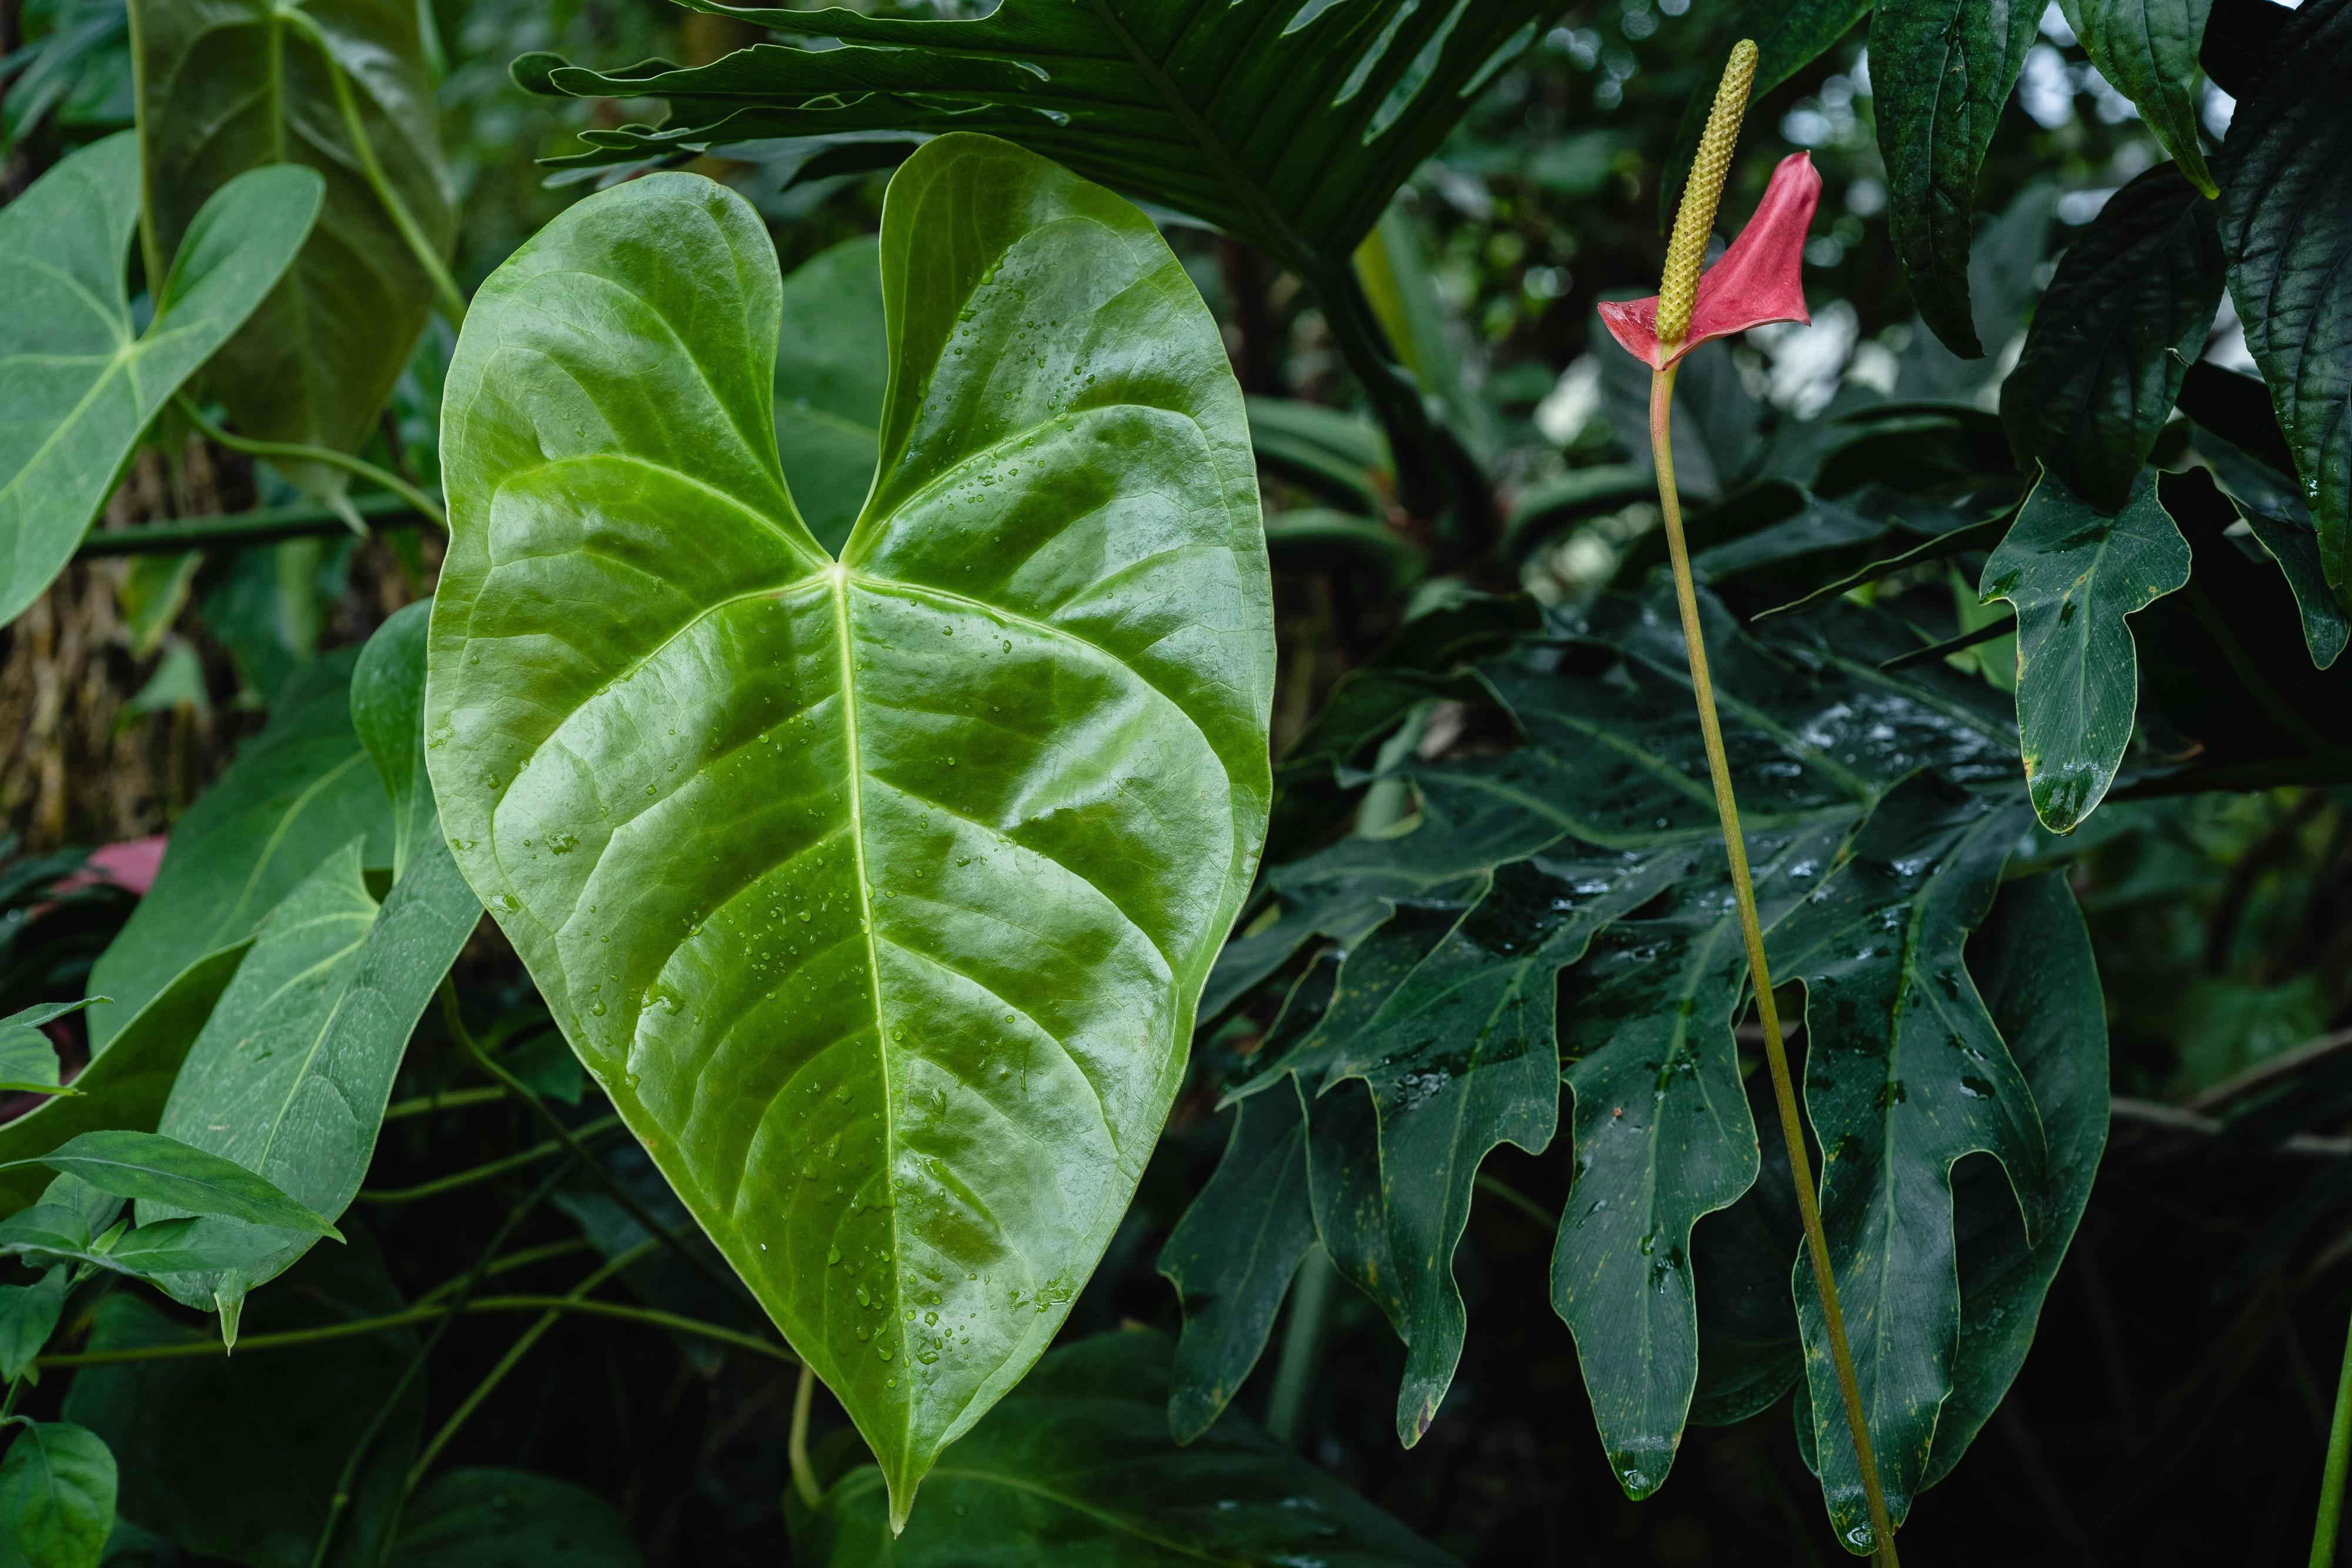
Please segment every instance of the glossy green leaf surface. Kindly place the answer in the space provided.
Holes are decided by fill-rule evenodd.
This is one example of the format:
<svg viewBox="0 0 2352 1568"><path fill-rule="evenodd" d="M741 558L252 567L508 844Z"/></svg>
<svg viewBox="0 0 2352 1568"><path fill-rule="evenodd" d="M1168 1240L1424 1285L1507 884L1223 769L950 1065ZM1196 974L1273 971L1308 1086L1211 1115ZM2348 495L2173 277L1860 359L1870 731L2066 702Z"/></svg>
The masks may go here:
<svg viewBox="0 0 2352 1568"><path fill-rule="evenodd" d="M840 550L866 499L876 468L888 367L877 241L862 236L834 246L805 262L783 279L780 336L774 376L775 434L794 503L818 544L830 553Z"/></svg>
<svg viewBox="0 0 2352 1568"><path fill-rule="evenodd" d="M353 450L366 438L414 346L433 299L429 282L375 189L347 129L326 51L341 66L375 161L422 235L446 256L454 233L454 210L441 161L433 94L414 5L396 0L132 0L149 254L171 255L210 193L248 170L288 164L308 167L325 182L318 224L282 282L215 359L208 382L245 435ZM289 473L308 489L340 494L341 471L298 465Z"/></svg>
<svg viewBox="0 0 2352 1568"><path fill-rule="evenodd" d="M76 1078L77 1095L53 1097L0 1127L0 1210L12 1212L40 1201L52 1174L44 1166L25 1163L86 1132L111 1129L152 1130L156 1124L185 1056L245 955L247 946L240 941L205 956L188 967L132 1018Z"/></svg>
<svg viewBox="0 0 2352 1568"><path fill-rule="evenodd" d="M1337 267L1371 228L1396 188L1435 150L1478 88L1533 43L1547 8L1534 0L1466 0L1448 5L1299 5L1298 0L1243 0L1201 12L1145 0L1013 0L982 19L950 21L866 16L846 9L801 10L708 5L708 9L801 37L840 39L838 49L761 44L699 68L605 75L541 55L517 61L517 77L530 88L580 96L666 96L673 101L669 124L589 133L583 162L623 162L677 146L864 130L987 131L1055 159L1081 175L1202 218L1300 267Z"/></svg>
<svg viewBox="0 0 2352 1568"><path fill-rule="evenodd" d="M2079 496L2110 511L2123 507L2178 397L2189 364L2201 355L2225 283L2212 206L2173 165L2163 163L2138 175L2112 197L2063 256L2033 318L2019 363L2000 386L2001 413L2012 444L2021 458L2037 459Z"/></svg>
<svg viewBox="0 0 2352 1568"><path fill-rule="evenodd" d="M1409 1349L1404 1412L1427 1408L1425 1344L1448 1343L1453 1244L1461 1232L1428 1225L1467 1197L1479 1155L1528 1124L1550 1100L1523 1082L1528 1060L1559 1061L1575 1100L1577 1174L1555 1255L1554 1299L1572 1329L1612 1468L1636 1496L1663 1481L1700 1377L1695 1226L1746 1192L1758 1173L1758 1145L1734 1040L1745 969L1671 604L1611 601L1479 673L1528 738L1507 757L1407 765L1422 810L1400 837L1348 840L1269 872L1276 917L1228 949L1244 986L1318 935L1345 953L1329 1009L1307 1038L1242 1092L1295 1080L1303 1096L1309 1194L1323 1245L1395 1317ZM1931 991L1990 1063L1930 1061L1906 1070L1935 1078L1890 1110L1891 1145L1856 1151L1843 1175L1892 1198L1908 1226L1952 1243L1948 1186L1914 1183L1888 1155L1970 1136L1948 1109L1970 1097L1962 1077L2001 1078L1999 1037L1979 1004L1943 997L1930 960L1959 950L2008 852L2026 822L2013 726L1997 690L1939 666L1882 670L1918 641L1892 619L1845 602L1748 634L1708 601L1709 642L1777 973L1806 984L1814 1038L1855 1062L1888 1060L1887 1014L1843 1003L1864 988L1924 1012ZM1873 1254L1860 1210L1839 1242L1888 1288L1948 1314L1958 1287L1928 1260ZM1773 1284L1790 1347L1775 1362L1783 1379L1796 1370L1785 1249ZM1906 899L1913 940L1890 946L1873 925ZM1902 1354L1918 1353L1920 1318L1888 1319ZM2029 1186L2038 1176L2039 1143L2011 1150ZM1236 1142L1232 1158L1259 1159L1259 1145ZM1769 1295L1749 1317L1773 1320Z"/></svg>
<svg viewBox="0 0 2352 1568"><path fill-rule="evenodd" d="M1268 806L1269 591L1244 411L1213 321L1149 221L1123 202L1007 143L960 135L925 144L891 183L880 245L892 365L875 490L837 562L817 549L792 504L771 434L779 285L768 236L742 201L698 176L650 176L577 204L517 254L478 297L448 380L445 461L454 534L434 613L426 750L446 829L467 875L522 955L566 1035L697 1218L845 1405L885 1464L901 1515L938 1449L977 1418L1042 1353L1125 1208L1174 1091L1202 984L1250 881Z"/></svg>
<svg viewBox="0 0 2352 1568"><path fill-rule="evenodd" d="M2352 156L2352 118L2342 112L2342 85L2352 77L2352 2L2312 0L2285 23L2273 47L2273 67L2231 123L2224 149L2221 231L2232 298L2245 327L2247 345L2268 385L2317 530L2323 572L2346 608L2352 609L2352 268L2346 262L2352 237L2352 189L2342 175Z"/></svg>
<svg viewBox="0 0 2352 1568"><path fill-rule="evenodd" d="M2154 474L2142 472L2121 510L2109 515L2075 495L2053 473L2041 478L2007 538L1987 560L1981 585L1984 601L2006 600L2018 610L2018 696L2021 744L2034 808L2043 825L2056 832L2070 832L2105 799L2130 742L2139 695L2138 658L2127 617L2189 580L2190 549L2158 496Z"/></svg>
<svg viewBox="0 0 2352 1568"><path fill-rule="evenodd" d="M256 308L285 271L320 209L319 180L301 170L262 171L218 185L216 202L192 204L173 240L169 272L152 262L150 277L163 275L153 319L142 332L133 321L125 277L131 235L138 218L139 152L134 136L124 132L69 156L0 211L0 267L11 279L14 298L0 322L0 623L14 619L44 591L70 558L152 418Z"/></svg>
<svg viewBox="0 0 2352 1568"><path fill-rule="evenodd" d="M380 905L364 883L359 840L332 854L274 911L189 1052L158 1130L258 1174L310 1208L331 1218L346 1209L364 1177L408 1038L481 913L440 834L421 753L427 605L419 603L392 616L363 648L352 685L352 718L394 803L395 836L407 862ZM252 1258L231 1270L168 1281L165 1288L188 1305L220 1309L229 1328L244 1294L294 1263L311 1245L310 1238L250 1237ZM180 1213L167 1202L141 1204L142 1225ZM215 1243L236 1249L235 1235Z"/></svg>
<svg viewBox="0 0 2352 1568"><path fill-rule="evenodd" d="M268 727L243 746L231 768L178 820L155 883L92 970L91 990L118 998L115 1008L92 1009L91 1046L103 1056L116 1032L175 976L206 954L247 940L276 904L330 855L359 837L366 839L365 864L389 864L395 837L385 790L352 727L349 688L356 653L326 654L299 673L278 696Z"/></svg>
<svg viewBox="0 0 2352 1568"><path fill-rule="evenodd" d="M335 1482L355 1440L375 1417L417 1347L417 1335L405 1328L252 1354L194 1356L84 1368L67 1389L65 1416L99 1433L121 1463L121 1515L199 1557L227 1559L255 1568L310 1568ZM248 1330L278 1333L394 1313L404 1304L373 1242L354 1228L349 1246L320 1248L250 1306ZM331 1568L370 1568L376 1563L417 1443L425 1406L420 1386L397 1406L360 1475ZM185 1344L211 1337L211 1330L177 1322L142 1291L118 1291L99 1303L86 1347L94 1350Z"/></svg>
<svg viewBox="0 0 2352 1568"><path fill-rule="evenodd" d="M1157 1334L1136 1332L1098 1335L1055 1352L944 1458L927 1490L927 1507L893 1540L881 1473L868 1465L834 1483L821 1509L795 1536L795 1560L837 1568L885 1561L908 1568L1012 1568L1044 1562L1099 1563L1110 1568L1172 1568L1202 1563L1346 1564L1348 1568L1442 1568L1453 1560L1236 1415L1229 1415L1186 1448L1170 1442L1165 1414L1171 1351Z"/></svg>
<svg viewBox="0 0 2352 1568"><path fill-rule="evenodd" d="M37 1158L51 1169L74 1176L100 1190L131 1199L171 1205L188 1213L236 1219L255 1225L320 1234L332 1232L329 1221L244 1166L163 1134L110 1129L83 1133Z"/></svg>
<svg viewBox="0 0 2352 1568"><path fill-rule="evenodd" d="M2212 0L2063 0L2065 19L2102 76L2132 100L2188 183L2206 198L2219 191L2200 149L2199 110L2200 56Z"/></svg>
<svg viewBox="0 0 2352 1568"><path fill-rule="evenodd" d="M2003 108L2023 66L2043 9L2025 0L1921 0L1879 7L1873 13L1869 47L1879 145L1887 171L1890 234L1921 316L1945 345L1964 359L1983 354L1969 308L1969 266L1978 172Z"/></svg>
<svg viewBox="0 0 2352 1568"><path fill-rule="evenodd" d="M96 1568L113 1526L118 1481L115 1458L97 1434L69 1422L26 1422L16 1427L5 1456L0 1456L0 1529L30 1568Z"/></svg>
<svg viewBox="0 0 2352 1568"><path fill-rule="evenodd" d="M390 1559L391 1568L638 1568L644 1560L618 1509L603 1497L574 1484L528 1472L499 1469L469 1469L449 1471L421 1490L404 1511L400 1534Z"/></svg>

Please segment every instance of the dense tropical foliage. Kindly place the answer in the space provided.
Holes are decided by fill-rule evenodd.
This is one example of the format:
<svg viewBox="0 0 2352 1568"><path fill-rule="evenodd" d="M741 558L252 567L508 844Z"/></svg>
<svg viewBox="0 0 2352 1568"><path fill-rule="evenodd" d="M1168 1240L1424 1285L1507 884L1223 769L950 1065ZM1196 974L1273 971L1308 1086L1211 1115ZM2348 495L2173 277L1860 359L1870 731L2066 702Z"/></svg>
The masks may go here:
<svg viewBox="0 0 2352 1568"><path fill-rule="evenodd" d="M0 718L16 737L0 770L0 1561L91 1565L1635 1562L2333 1560L2352 1425L2345 1225L2352 1207L2352 2L1684 0L999 0L812 10L629 0L0 0Z"/></svg>

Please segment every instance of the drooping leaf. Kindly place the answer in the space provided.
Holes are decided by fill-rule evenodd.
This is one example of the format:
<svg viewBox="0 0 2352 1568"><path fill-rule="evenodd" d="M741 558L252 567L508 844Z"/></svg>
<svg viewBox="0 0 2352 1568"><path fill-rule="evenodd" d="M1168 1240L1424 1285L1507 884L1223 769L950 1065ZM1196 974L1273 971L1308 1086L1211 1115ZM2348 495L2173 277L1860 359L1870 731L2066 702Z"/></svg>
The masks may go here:
<svg viewBox="0 0 2352 1568"><path fill-rule="evenodd" d="M277 904L331 853L364 835L367 864L389 864L395 835L384 789L352 727L349 693L355 652L325 655L298 674L279 695L267 728L245 744L229 769L178 820L155 883L91 972L91 990L119 998L115 1008L91 1013L91 1049L102 1055L118 1030L173 977L209 952L247 940Z"/></svg>
<svg viewBox="0 0 2352 1568"><path fill-rule="evenodd" d="M1117 199L1008 144L958 135L926 143L894 177L880 239L893 366L876 487L837 563L818 549L792 505L769 432L779 287L767 235L740 200L694 175L643 178L574 206L509 261L478 297L448 380L446 468L455 531L436 607L426 741L436 795L461 865L523 956L558 1021L688 1207L847 1407L887 1467L899 1518L929 1462L1041 1354L1126 1207L1174 1090L1202 979L1249 884L1267 806L1272 614L1243 408L1213 321L1147 218Z"/></svg>
<svg viewBox="0 0 2352 1568"><path fill-rule="evenodd" d="M1004 1568L1045 1560L1114 1563L1125 1568L1174 1568L1200 1563L1345 1563L1350 1568L1443 1568L1451 1559L1234 1413L1181 1449L1170 1442L1165 1412L1171 1354L1164 1338L1139 1332L1101 1334L1053 1353L959 1444L929 1486L940 1495L893 1539L882 1474L867 1465L834 1482L821 1508L795 1534L795 1560L833 1568L885 1561L912 1568Z"/></svg>
<svg viewBox="0 0 2352 1568"><path fill-rule="evenodd" d="M2037 310L2019 363L2000 387L2002 418L2017 453L2059 475L2074 493L2105 510L2121 509L2178 397L2189 366L2200 355L2225 283L2212 207L2173 164L2162 164L2145 172L2114 195L2064 255Z"/></svg>
<svg viewBox="0 0 2352 1568"><path fill-rule="evenodd" d="M87 1428L68 1422L26 1422L19 1426L0 1461L0 1529L30 1568L97 1568L113 1524L118 1481L115 1458L102 1439Z"/></svg>
<svg viewBox="0 0 2352 1568"><path fill-rule="evenodd" d="M1014 0L980 20L932 21L709 4L708 9L800 37L839 39L837 49L761 44L695 69L647 67L607 76L545 56L526 56L514 69L526 88L580 96L668 97L670 123L587 133L583 162L625 162L653 151L768 137L869 130L985 131L1051 157L1085 177L1202 219L1312 273L1343 265L1402 182L1434 151L1480 86L1533 43L1546 6L1538 0L1467 0L1447 6L1302 5L1296 0L1244 0L1201 14L1136 0Z"/></svg>
<svg viewBox="0 0 2352 1568"><path fill-rule="evenodd" d="M116 483L142 433L161 408L254 311L289 264L320 208L319 178L299 170L260 171L202 193L215 200L192 204L169 248L150 257L150 278L162 278L152 319L142 332L133 320L126 282L129 242L138 217L139 155L135 137L123 132L67 158L0 211L0 266L13 281L9 308L0 315L0 623L16 619L63 569Z"/></svg>
<svg viewBox="0 0 2352 1568"><path fill-rule="evenodd" d="M510 1469L469 1469L448 1472L423 1490L404 1511L401 1531L390 1559L391 1568L639 1568L643 1559L618 1509L604 1498L577 1485Z"/></svg>
<svg viewBox="0 0 2352 1568"><path fill-rule="evenodd" d="M68 1269L55 1266L43 1272L34 1284L0 1286L0 1377L14 1382L45 1347L60 1317L70 1284Z"/></svg>
<svg viewBox="0 0 2352 1568"><path fill-rule="evenodd" d="M2022 754L2036 814L2053 832L2071 832L2105 799L2130 742L2140 688L2135 640L2125 618L2189 582L2190 549L2157 495L2155 476L2143 471L2120 511L2105 513L2073 493L2055 474L2043 475L2007 538L1987 561L1982 581L1983 601L2006 600L2018 610L2018 698Z"/></svg>
<svg viewBox="0 0 2352 1568"><path fill-rule="evenodd" d="M401 1328L249 1355L183 1357L83 1368L68 1388L64 1415L99 1433L121 1460L122 1517L199 1556L228 1559L256 1568L309 1568L341 1469L360 1435L375 1418L418 1346L414 1331ZM404 1304L373 1242L354 1227L349 1246L320 1249L251 1304L248 1327L259 1333L320 1327L390 1314ZM420 1384L395 1406L355 1484L331 1568L360 1568L375 1563L416 1447L425 1406ZM210 1333L171 1319L142 1293L121 1291L100 1301L86 1348L95 1350L186 1344Z"/></svg>
<svg viewBox="0 0 2352 1568"><path fill-rule="evenodd" d="M1953 1385L1952 1348L1961 1317L1951 1194L1952 1165L1979 1150L1998 1157L2037 1240L2048 1208L2044 1132L2032 1091L1965 968L1964 944L1990 908L2004 866L2027 824L2020 801L1965 793L1931 776L1906 782L1864 825L1838 872L1768 940L1775 977L1805 984L1805 1107L1822 1152L1821 1210L1886 1505L1898 1521L1920 1488L1938 1411ZM1825 1496L1839 1536L1856 1552L1871 1547L1871 1526L1808 1263L1791 1260Z"/></svg>
<svg viewBox="0 0 2352 1568"><path fill-rule="evenodd" d="M2352 76L2352 0L2310 0L2284 25L2273 45L2275 64L2231 121L2225 147L2220 227L2232 298L2245 325L2247 347L2263 371L2315 524L2324 574L2347 609L2352 609L2352 188L2342 175L2352 156L2352 118L2343 113L2342 84Z"/></svg>
<svg viewBox="0 0 2352 1568"><path fill-rule="evenodd" d="M454 234L454 210L439 151L436 110L415 7L402 0L310 0L296 8L264 0L132 0L145 182L145 230L150 256L172 254L204 201L245 171L288 164L306 166L325 181L316 228L281 284L214 360L209 383L245 435L351 450L363 443L409 356L433 302L430 282L371 181L345 122L327 51L340 66L376 164L423 239L446 257ZM315 493L341 495L341 471L295 465L288 475Z"/></svg>
<svg viewBox="0 0 2352 1568"><path fill-rule="evenodd" d="M1873 15L1868 43L1879 145L1887 170L1889 231L1922 318L1953 353L1969 360L1984 354L1970 310L1969 267L1978 173L2002 110L2018 78L2043 10L2024 0L1922 0L1878 7Z"/></svg>
<svg viewBox="0 0 2352 1568"><path fill-rule="evenodd" d="M1216 1171L1162 1249L1158 1268L1179 1294L1185 1320L1170 1372L1169 1429L1178 1443L1190 1443L1213 1427L1262 1354L1297 1267L1315 1239L1314 1212L1308 1185L1306 1114L1297 1093L1286 1090L1244 1097L1233 1109L1232 1131ZM1314 1027L1328 1004L1336 966L1321 963L1302 976L1260 1048L1262 1054L1286 1051Z"/></svg>
<svg viewBox="0 0 2352 1568"><path fill-rule="evenodd" d="M396 837L406 861L380 906L364 883L358 840L331 856L274 911L189 1053L160 1123L160 1131L257 1173L324 1217L341 1216L363 1181L400 1061L418 1019L479 918L480 907L441 837L422 749L428 606L419 603L389 618L364 648L352 680L352 718L394 803ZM310 1238L252 1237L254 1257L231 1270L166 1281L165 1289L189 1305L219 1309L228 1328L246 1292L293 1264L311 1245ZM167 1200L142 1202L142 1226L179 1213Z"/></svg>
<svg viewBox="0 0 2352 1568"><path fill-rule="evenodd" d="M315 1234L335 1234L329 1221L243 1166L161 1134L112 1129L84 1133L36 1158L51 1169L75 1176L102 1191L136 1200L169 1205L189 1213L238 1219L254 1225Z"/></svg>
<svg viewBox="0 0 2352 1568"><path fill-rule="evenodd" d="M2100 74L2134 103L2186 181L2205 198L2219 192L2201 152L2198 108L2199 57L2212 0L2065 0L2063 15Z"/></svg>
<svg viewBox="0 0 2352 1568"><path fill-rule="evenodd" d="M821 548L838 551L861 509L875 472L887 381L887 354L877 241L862 236L833 246L798 267L783 280L781 336L774 374L776 437L794 502Z"/></svg>
<svg viewBox="0 0 2352 1568"><path fill-rule="evenodd" d="M2252 459L2224 441L2200 441L2200 452L2212 465L2217 480L2254 536L2278 565L2293 593L2313 664L2320 670L2330 669L2352 638L2352 617L2325 578L2315 527L2295 481L2285 472ZM2267 399L2263 413L2268 423Z"/></svg>
<svg viewBox="0 0 2352 1568"><path fill-rule="evenodd" d="M47 1166L26 1163L86 1132L108 1129L152 1130L159 1118L185 1055L247 952L247 943L237 942L199 957L136 1013L75 1080L79 1094L51 1098L0 1127L0 1211L12 1212L41 1200L52 1176Z"/></svg>

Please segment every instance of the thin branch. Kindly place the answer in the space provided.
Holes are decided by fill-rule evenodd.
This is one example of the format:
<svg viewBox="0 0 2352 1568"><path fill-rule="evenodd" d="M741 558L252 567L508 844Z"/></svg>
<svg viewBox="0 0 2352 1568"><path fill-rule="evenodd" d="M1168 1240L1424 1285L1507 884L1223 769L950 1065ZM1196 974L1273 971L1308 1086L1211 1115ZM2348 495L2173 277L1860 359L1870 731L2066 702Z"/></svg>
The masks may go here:
<svg viewBox="0 0 2352 1568"><path fill-rule="evenodd" d="M378 1204L394 1204L415 1201L472 1186L567 1152L567 1145L551 1140L500 1158L404 1189L361 1189L355 1196L358 1201ZM609 1115L578 1128L572 1135L583 1143L621 1126L618 1115Z"/></svg>

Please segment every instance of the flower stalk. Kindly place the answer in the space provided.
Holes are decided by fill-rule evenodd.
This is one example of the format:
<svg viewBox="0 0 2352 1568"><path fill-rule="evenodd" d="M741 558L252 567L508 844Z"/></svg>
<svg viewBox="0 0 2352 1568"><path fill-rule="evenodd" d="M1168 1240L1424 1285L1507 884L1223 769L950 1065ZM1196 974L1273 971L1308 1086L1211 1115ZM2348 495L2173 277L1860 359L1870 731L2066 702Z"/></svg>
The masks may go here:
<svg viewBox="0 0 2352 1568"><path fill-rule="evenodd" d="M1670 563L1710 779L1717 802L1775 1097L1831 1354L1870 1514L1874 1550L1885 1568L1897 1568L1894 1530L1884 1498L1815 1191L1814 1178L1781 1030L1711 680L1671 454L1670 416L1675 382L1700 299L1701 267L1758 62L1756 44L1742 39L1727 62L1676 217L1652 329L1633 306L1610 326L1631 350L1643 352L1627 333L1652 332L1644 357L1654 365L1650 430ZM1813 204L1809 196L1774 208L1770 223L1760 209L1756 229L1776 228L1799 246ZM1802 319L1801 292L1794 288L1797 250L1784 245L1793 310L1784 298L1777 308ZM1776 173L1770 207L1787 172L1801 161L1792 158ZM1760 246L1745 248L1750 256L1771 249L1772 234ZM1738 272L1747 277L1727 254L1720 272ZM1780 221L1784 214L1797 214L1792 235Z"/></svg>

